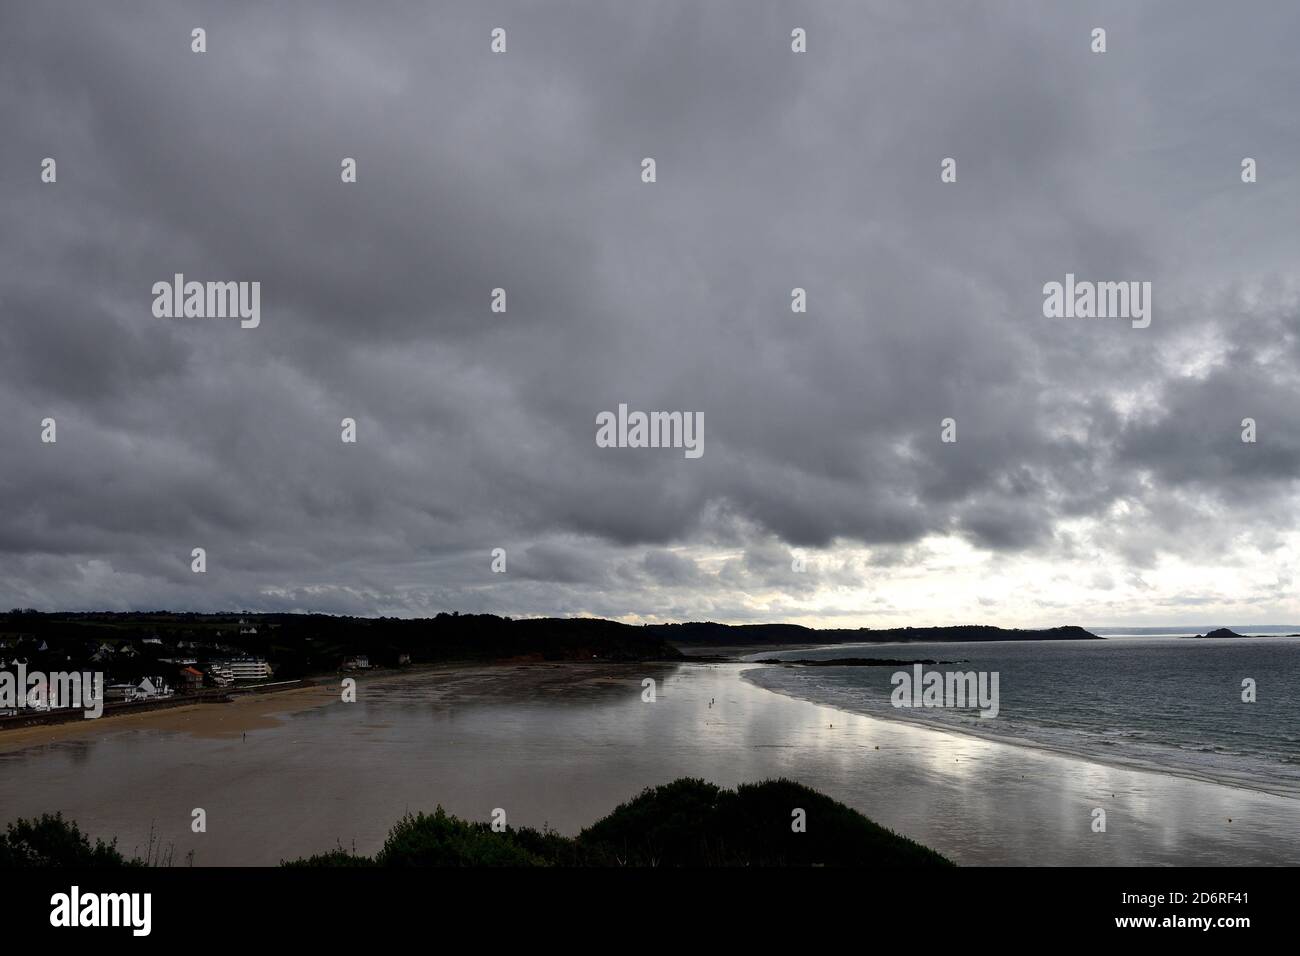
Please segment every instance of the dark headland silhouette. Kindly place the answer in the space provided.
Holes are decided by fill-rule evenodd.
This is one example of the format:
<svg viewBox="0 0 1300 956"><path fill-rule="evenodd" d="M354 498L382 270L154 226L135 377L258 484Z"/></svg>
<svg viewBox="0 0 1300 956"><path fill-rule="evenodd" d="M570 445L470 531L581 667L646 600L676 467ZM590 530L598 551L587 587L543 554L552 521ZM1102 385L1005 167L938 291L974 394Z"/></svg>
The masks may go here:
<svg viewBox="0 0 1300 956"><path fill-rule="evenodd" d="M815 629L792 624L725 625L712 622L632 625L598 618L511 618L487 614L443 613L424 619L371 618L310 614L127 612L44 612L16 610L0 615L0 657L55 671L98 665L95 669L166 674L173 661L218 659L240 654L268 660L278 681L331 672L362 656L372 668L461 661L539 660L680 661L693 648L712 648L888 642L943 642L1101 639L1079 627L1024 630L977 626L870 629Z"/></svg>
<svg viewBox="0 0 1300 956"><path fill-rule="evenodd" d="M954 643L984 641L1094 640L1103 639L1079 626L1065 626L1046 629L1013 629L982 625L967 625L932 627L816 629L793 624L727 625L705 622L643 626L676 645L725 646L847 644L866 643Z"/></svg>

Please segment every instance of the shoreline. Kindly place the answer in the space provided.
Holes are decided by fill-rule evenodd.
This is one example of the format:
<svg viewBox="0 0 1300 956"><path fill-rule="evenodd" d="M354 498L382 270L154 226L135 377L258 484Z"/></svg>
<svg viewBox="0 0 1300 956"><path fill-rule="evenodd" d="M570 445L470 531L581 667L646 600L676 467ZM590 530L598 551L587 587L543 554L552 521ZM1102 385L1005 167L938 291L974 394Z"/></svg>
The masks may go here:
<svg viewBox="0 0 1300 956"><path fill-rule="evenodd" d="M359 680L357 706L342 706L336 685L248 698L222 708L179 708L124 718L96 728L39 728L25 750L1 755L0 801L14 818L59 810L88 832L117 838L124 851L147 846L158 835L179 857L196 850L200 866L267 866L344 846L375 853L403 813L438 806L468 821L485 819L490 807L506 807L514 824L572 834L645 789L687 776L726 787L784 777L811 787L963 865L1104 865L1293 863L1300 836L1294 800L1161 773L1110 767L1033 747L1015 747L908 722L873 718L737 680L752 662L701 665L568 661L444 667ZM204 806L221 821L221 840L191 833L188 807ZM1090 811L1104 806L1122 839L1101 839L1089 833ZM651 676L659 682L658 703L645 699L641 682Z"/></svg>
<svg viewBox="0 0 1300 956"><path fill-rule="evenodd" d="M322 692L321 685L300 685L270 693L246 693L224 702L182 700L172 704L133 711L120 711L100 718L29 724L6 729L0 736L0 754L69 741L128 731L153 730L196 733L202 736L219 737L272 726L274 721L266 719L274 714L285 713L320 705L324 700L298 705L301 699L312 692Z"/></svg>
<svg viewBox="0 0 1300 956"><path fill-rule="evenodd" d="M13 726L0 731L0 754L119 732L149 730L189 733L202 738L222 738L277 726L279 716L342 702L337 682L318 676L272 691L239 691L228 701L173 699L160 706L145 706L138 710L120 710L97 719L71 719ZM561 661L503 661L416 665L409 667L340 674L337 679L356 678L358 688L380 681L400 681L432 676L447 677L447 685L438 687L429 700L434 706L451 707L527 694L546 695L585 685L626 682L626 672L633 667L642 675L646 669L692 663L688 661L627 662L569 660Z"/></svg>
<svg viewBox="0 0 1300 956"><path fill-rule="evenodd" d="M448 682L437 687L429 702L437 707L450 707L566 692L585 685L624 684L630 668L643 675L647 669L679 666L748 665L736 670L734 678L765 692L857 717L1046 754L1110 768L1174 777L1292 800L1300 800L1300 794L1229 774L1211 774L1136 758L1092 753L1046 741L1014 737L963 726L945 726L906 714L881 714L766 686L745 675L774 666L738 656L725 660L704 657L700 652L728 650L735 655L825 649L825 645L766 646L749 648L696 648L697 656L685 660L628 662L572 660L548 661L465 661L314 676L274 690L238 689L229 701L178 699L143 706L140 710L120 709L94 720L68 719L0 728L0 754L116 732L148 730L187 733L203 738L222 738L276 726L281 716L340 702L338 682L351 676L360 687L377 681L414 679L442 675Z"/></svg>
<svg viewBox="0 0 1300 956"><path fill-rule="evenodd" d="M83 710L74 707L40 711L0 717L0 739L8 733L20 730L69 724L77 724L86 719L101 720L105 718L132 716L159 711L208 704L229 704L245 696L275 694L312 686L317 682L308 678L286 681L229 688L206 688L198 693L163 696L136 702L119 701L104 704L101 714L94 718L87 718Z"/></svg>
<svg viewBox="0 0 1300 956"><path fill-rule="evenodd" d="M910 717L902 714L895 716L855 709L784 690L770 688L745 676L750 671L739 671L736 676L751 686L779 696L838 711L845 714L891 724L900 724L932 732L994 744L1003 744L1032 752L1070 759L1118 770L1140 772L1183 779L1296 801L1300 799L1300 793L1256 784L1232 775L1215 775L1198 772L1191 768L1175 767L1135 758L1120 758L1090 753L1037 740L1031 740L992 733L985 733L963 726L941 726L923 719ZM767 665L752 661L743 661L758 670L777 665Z"/></svg>

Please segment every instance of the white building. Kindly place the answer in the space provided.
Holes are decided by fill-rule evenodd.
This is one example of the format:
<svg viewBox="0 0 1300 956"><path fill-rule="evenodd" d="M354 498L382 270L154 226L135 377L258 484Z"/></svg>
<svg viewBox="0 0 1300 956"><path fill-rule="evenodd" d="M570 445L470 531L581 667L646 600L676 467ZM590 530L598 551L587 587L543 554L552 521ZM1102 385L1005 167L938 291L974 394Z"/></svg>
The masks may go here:
<svg viewBox="0 0 1300 956"><path fill-rule="evenodd" d="M206 670L215 685L220 686L224 686L234 681L233 672L227 662L219 661L214 661L206 665Z"/></svg>
<svg viewBox="0 0 1300 956"><path fill-rule="evenodd" d="M151 678L145 678L136 686L135 699L150 699L171 696L172 692L160 676Z"/></svg>
<svg viewBox="0 0 1300 956"><path fill-rule="evenodd" d="M272 672L269 663L261 658L249 657L231 659L212 663L211 667L215 677L217 673L231 681L242 681L263 680L269 678Z"/></svg>

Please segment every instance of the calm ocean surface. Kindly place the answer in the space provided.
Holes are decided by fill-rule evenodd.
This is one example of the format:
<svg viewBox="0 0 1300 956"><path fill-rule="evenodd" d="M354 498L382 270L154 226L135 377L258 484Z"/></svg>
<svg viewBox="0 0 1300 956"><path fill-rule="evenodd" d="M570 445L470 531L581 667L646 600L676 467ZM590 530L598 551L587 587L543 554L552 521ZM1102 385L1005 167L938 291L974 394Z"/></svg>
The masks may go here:
<svg viewBox="0 0 1300 956"><path fill-rule="evenodd" d="M998 672L1001 710L996 718L981 719L972 711L943 708L896 708L891 705L891 674L903 667L762 667L747 671L744 677L765 688L867 715L914 721L1129 766L1155 768L1293 796L1300 795L1300 638L1262 637L1217 640L1164 637L1117 637L1103 641L1033 642L994 642L963 644L871 644L751 655L757 657L829 659L859 657L961 661L957 664L937 664L925 670ZM1257 683L1256 703L1242 702L1242 681L1249 677Z"/></svg>

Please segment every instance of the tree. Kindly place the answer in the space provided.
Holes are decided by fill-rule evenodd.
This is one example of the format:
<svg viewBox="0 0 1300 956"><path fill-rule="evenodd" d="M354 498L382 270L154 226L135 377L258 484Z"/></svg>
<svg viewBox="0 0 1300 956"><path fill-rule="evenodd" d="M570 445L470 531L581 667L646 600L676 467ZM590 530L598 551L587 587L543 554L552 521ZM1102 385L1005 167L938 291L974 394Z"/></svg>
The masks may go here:
<svg viewBox="0 0 1300 956"><path fill-rule="evenodd" d="M82 833L75 822L63 820L61 813L51 814L46 813L33 820L19 819L9 824L6 833L0 837L0 868L25 867L118 867L140 865L138 861L125 859L116 848L116 840L108 844L98 838L92 846L88 837Z"/></svg>

